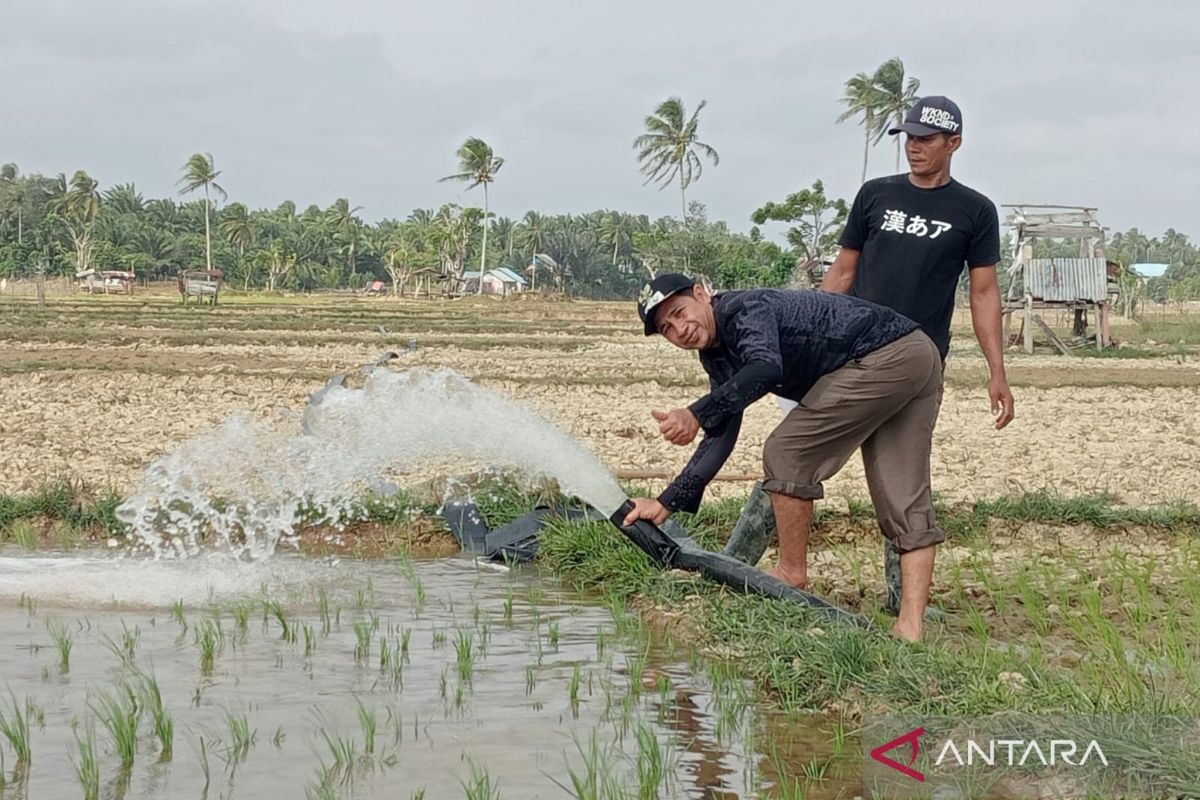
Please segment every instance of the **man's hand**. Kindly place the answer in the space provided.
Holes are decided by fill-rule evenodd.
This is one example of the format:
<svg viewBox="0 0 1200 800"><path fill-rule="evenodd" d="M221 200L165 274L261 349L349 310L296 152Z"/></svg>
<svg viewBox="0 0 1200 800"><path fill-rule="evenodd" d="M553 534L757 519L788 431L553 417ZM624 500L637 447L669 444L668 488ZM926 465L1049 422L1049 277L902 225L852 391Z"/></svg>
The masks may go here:
<svg viewBox="0 0 1200 800"><path fill-rule="evenodd" d="M1002 429L1014 419L1014 398L1005 377L993 377L988 384L988 393L991 404L992 414L996 419L995 426L997 430Z"/></svg>
<svg viewBox="0 0 1200 800"><path fill-rule="evenodd" d="M698 420L688 408L678 408L668 412L652 410L651 414L659 423L660 432L665 440L677 445L687 445L694 440L700 428Z"/></svg>
<svg viewBox="0 0 1200 800"><path fill-rule="evenodd" d="M627 515L623 522L624 527L630 526L637 520L644 519L659 525L666 521L671 512L656 499L644 498L633 498L634 509Z"/></svg>

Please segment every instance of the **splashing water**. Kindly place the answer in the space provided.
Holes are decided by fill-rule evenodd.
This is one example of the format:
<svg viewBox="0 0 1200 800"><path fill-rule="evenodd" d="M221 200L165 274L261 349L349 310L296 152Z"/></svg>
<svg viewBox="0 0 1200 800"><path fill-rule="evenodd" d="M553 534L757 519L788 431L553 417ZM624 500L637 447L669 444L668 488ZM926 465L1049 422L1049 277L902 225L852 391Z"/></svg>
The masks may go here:
<svg viewBox="0 0 1200 800"><path fill-rule="evenodd" d="M356 498L387 485L386 474L416 469L455 458L557 480L564 493L579 497L610 516L627 498L615 480L592 454L548 421L498 393L473 384L453 370L410 370L398 373L379 369L369 373L362 390L332 385L305 409L302 430L281 430L243 414L233 416L216 429L153 461L136 492L119 507L116 514L157 557L198 554L204 534L216 534L221 544L237 556L266 557L303 522L338 522L356 517Z"/></svg>

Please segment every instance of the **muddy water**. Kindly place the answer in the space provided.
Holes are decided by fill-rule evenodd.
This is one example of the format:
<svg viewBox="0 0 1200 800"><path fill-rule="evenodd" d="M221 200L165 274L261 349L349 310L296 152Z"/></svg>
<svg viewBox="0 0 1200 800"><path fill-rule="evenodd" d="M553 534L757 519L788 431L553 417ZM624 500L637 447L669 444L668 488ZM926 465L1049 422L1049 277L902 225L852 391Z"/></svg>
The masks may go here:
<svg viewBox="0 0 1200 800"><path fill-rule="evenodd" d="M0 671L17 704L33 703L29 768L15 771L13 751L4 744L7 773L0 799L83 797L75 777L76 733L95 723L103 797L319 797L410 798L424 788L428 799L467 797L466 784L485 773L504 798L572 798L570 770L584 778L593 740L601 773L638 797L637 763L662 760L664 780L645 797L753 797L773 780L749 686L736 677L714 678L708 668L617 630L610 609L587 602L529 571L504 572L462 559L406 562L319 561L283 556L260 562L239 562L223 557L157 562L95 556L34 556L0 552ZM97 712L99 696L135 681L135 670L154 674L175 727L173 755L163 759L148 712L139 721L136 761L124 771ZM229 718L246 719L254 743L239 756ZM220 644L209 667L202 664L201 631L215 633ZM327 739L351 742L355 754L349 764L338 764ZM73 644L65 670L51 630L64 628ZM359 705L377 719L373 753L359 718ZM12 717L12 698L3 696L0 709ZM278 605L291 635L265 601ZM469 641L471 659L458 657Z"/></svg>

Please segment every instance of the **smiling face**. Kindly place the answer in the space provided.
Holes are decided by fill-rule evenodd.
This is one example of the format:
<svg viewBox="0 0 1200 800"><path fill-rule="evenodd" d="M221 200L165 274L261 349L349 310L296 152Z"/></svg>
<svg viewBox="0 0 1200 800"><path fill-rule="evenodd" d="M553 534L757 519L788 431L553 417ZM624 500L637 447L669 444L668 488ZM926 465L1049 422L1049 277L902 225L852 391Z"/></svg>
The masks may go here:
<svg viewBox="0 0 1200 800"><path fill-rule="evenodd" d="M687 350L701 350L713 346L717 340L716 322L711 300L712 296L702 284L697 284L689 291L680 292L664 300L655 311L655 324L659 333L675 346Z"/></svg>

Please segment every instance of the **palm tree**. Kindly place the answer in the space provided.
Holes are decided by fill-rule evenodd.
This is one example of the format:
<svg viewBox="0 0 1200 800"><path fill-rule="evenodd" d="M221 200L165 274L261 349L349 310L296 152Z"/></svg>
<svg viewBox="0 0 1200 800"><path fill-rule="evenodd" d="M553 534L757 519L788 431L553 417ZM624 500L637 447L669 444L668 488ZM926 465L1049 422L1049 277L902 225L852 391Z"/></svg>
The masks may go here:
<svg viewBox="0 0 1200 800"><path fill-rule="evenodd" d="M627 249L630 243L630 222L626 216L616 211L605 212L599 221L599 234L600 240L603 244L612 246L612 266L617 267L618 257L622 249Z"/></svg>
<svg viewBox="0 0 1200 800"><path fill-rule="evenodd" d="M482 184L484 191L484 214L483 237L477 294L483 292L483 276L486 266L488 231L489 204L488 185L495 180L495 176L504 163L504 158L495 155L491 147L479 138L472 137L467 139L457 152L459 172L442 178L439 182L456 181L468 183L468 190Z"/></svg>
<svg viewBox="0 0 1200 800"><path fill-rule="evenodd" d="M349 207L349 201L345 198L338 198L326 213L327 219L336 234L345 244L351 276L356 275L356 253L360 239L361 223L354 215L362 206Z"/></svg>
<svg viewBox="0 0 1200 800"><path fill-rule="evenodd" d="M136 189L133 183L117 184L104 192L103 198L106 208L121 214L139 214L145 209L145 202L143 196Z"/></svg>
<svg viewBox="0 0 1200 800"><path fill-rule="evenodd" d="M531 274L530 289L536 290L537 259L544 248L547 229L547 224L545 218L537 212L531 210L526 213L517 229L516 234L519 243L523 250L528 250L530 254L530 266L525 270Z"/></svg>
<svg viewBox="0 0 1200 800"><path fill-rule="evenodd" d="M225 190L215 182L221 172L215 170L212 155L196 153L189 158L182 169L183 176L178 183L181 196L202 187L205 195L205 221L206 267L209 271L213 270L211 247L210 218L211 210L210 187L221 195L223 199L228 198Z"/></svg>
<svg viewBox="0 0 1200 800"><path fill-rule="evenodd" d="M865 183L868 165L869 151L873 139L877 140L886 122L878 113L881 102L880 92L871 75L861 72L846 81L841 102L847 106L847 110L836 119L839 124L857 115L863 115L860 123L864 129L864 156L861 182Z"/></svg>
<svg viewBox="0 0 1200 800"><path fill-rule="evenodd" d="M82 170L78 170L73 176L70 183L54 202L54 210L62 219L74 246L77 271L86 271L90 266L90 261L93 244L93 233L96 221L99 215L101 199L97 190L98 182Z"/></svg>
<svg viewBox="0 0 1200 800"><path fill-rule="evenodd" d="M246 206L241 203L233 203L223 210L218 226L219 233L237 249L239 261L245 268L245 251L253 244L255 237L255 228ZM247 267L244 271L244 283L243 290L247 290L251 272Z"/></svg>
<svg viewBox="0 0 1200 800"><path fill-rule="evenodd" d="M691 116L687 117L684 105L679 97L671 97L660 104L652 115L645 118L646 132L636 138L633 143L642 172L648 176L645 183L658 182L661 189L669 185L678 177L681 193L682 220L686 226L687 214L686 188L702 175L702 163L698 153L710 159L715 167L719 162L719 155L711 146L699 141L697 135L699 113L707 104L702 100Z"/></svg>
<svg viewBox="0 0 1200 800"><path fill-rule="evenodd" d="M881 138L889 124L896 125L902 124L906 114L916 103L920 80L914 77L905 78L905 68L900 58L892 58L880 66L873 75L872 81L879 96L876 112L880 120L880 127L875 141ZM896 172L900 172L900 161L902 146L901 138L896 136Z"/></svg>

